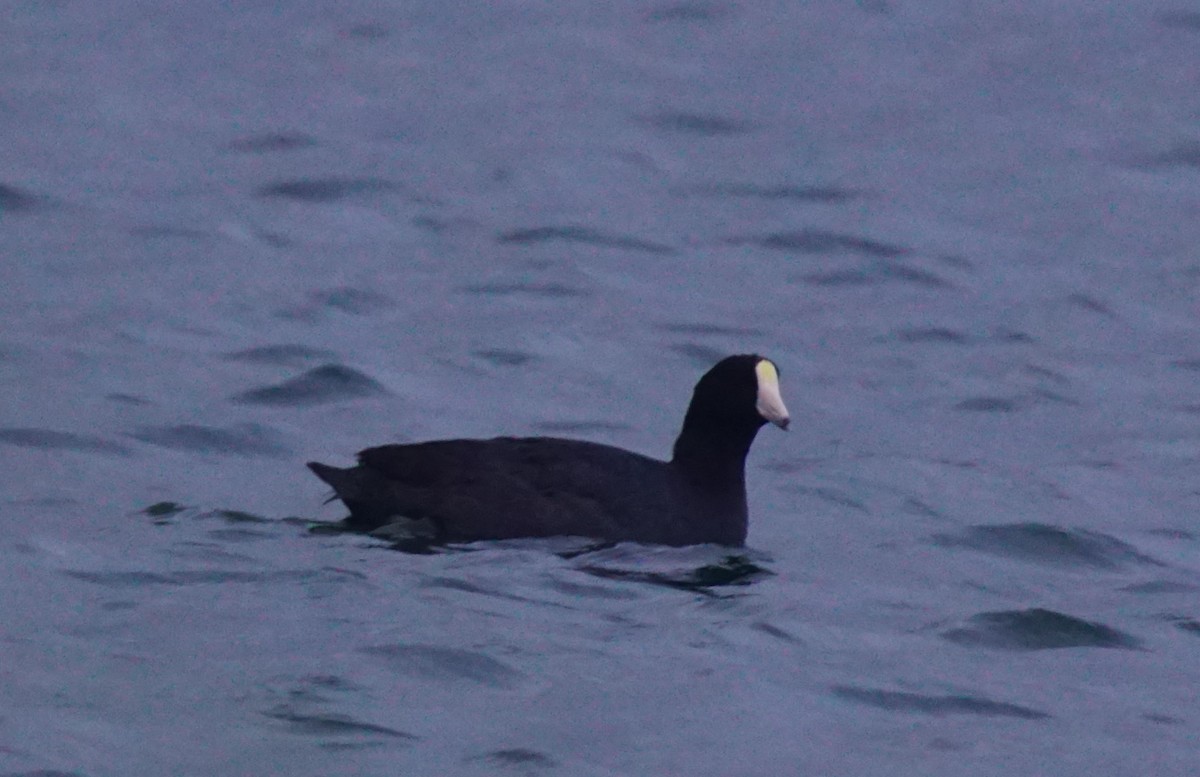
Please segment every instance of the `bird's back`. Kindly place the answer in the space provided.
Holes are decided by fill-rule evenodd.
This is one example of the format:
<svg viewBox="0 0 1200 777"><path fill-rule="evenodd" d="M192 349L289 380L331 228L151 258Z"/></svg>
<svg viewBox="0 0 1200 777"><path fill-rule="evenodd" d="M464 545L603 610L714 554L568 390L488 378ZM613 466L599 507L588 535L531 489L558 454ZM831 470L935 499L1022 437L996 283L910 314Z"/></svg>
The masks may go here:
<svg viewBox="0 0 1200 777"><path fill-rule="evenodd" d="M503 437L487 440L451 440L375 447L359 452L359 467L349 470L313 469L334 488L359 524L372 528L398 517L432 521L440 538L446 541L572 535L675 544L686 542L680 535L685 519L680 508L676 478L669 464L607 445L568 439Z"/></svg>

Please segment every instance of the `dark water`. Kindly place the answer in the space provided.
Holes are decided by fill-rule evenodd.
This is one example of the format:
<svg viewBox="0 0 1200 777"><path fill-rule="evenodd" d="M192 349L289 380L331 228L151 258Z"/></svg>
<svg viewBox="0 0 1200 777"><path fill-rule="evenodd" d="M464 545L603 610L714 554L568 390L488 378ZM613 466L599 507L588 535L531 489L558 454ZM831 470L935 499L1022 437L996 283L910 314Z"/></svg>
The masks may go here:
<svg viewBox="0 0 1200 777"><path fill-rule="evenodd" d="M777 3L77 3L13 2L0 23L0 537L0 775L418 774L725 775L1195 774L1200 653L1200 387L1199 15L1187 4ZM580 548L578 542L517 543L422 556L393 553L383 540L308 532L309 521L341 517L303 461L344 461L358 447L395 440L533 433L580 436L665 456L695 378L719 355L753 349L780 363L794 431L765 430L751 455L751 548L739 559L720 549Z"/></svg>

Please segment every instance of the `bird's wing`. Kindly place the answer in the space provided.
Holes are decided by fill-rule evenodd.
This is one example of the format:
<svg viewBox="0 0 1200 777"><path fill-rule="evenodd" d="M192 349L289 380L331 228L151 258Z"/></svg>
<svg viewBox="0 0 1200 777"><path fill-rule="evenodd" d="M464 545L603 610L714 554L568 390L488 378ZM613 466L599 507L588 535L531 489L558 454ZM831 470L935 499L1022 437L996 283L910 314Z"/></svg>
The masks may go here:
<svg viewBox="0 0 1200 777"><path fill-rule="evenodd" d="M385 482L396 513L434 521L446 538L496 539L521 536L577 535L599 537L628 535L644 511L667 510L665 464L628 451L594 443L553 438L498 438L490 440L451 440L370 448L359 453L360 465Z"/></svg>

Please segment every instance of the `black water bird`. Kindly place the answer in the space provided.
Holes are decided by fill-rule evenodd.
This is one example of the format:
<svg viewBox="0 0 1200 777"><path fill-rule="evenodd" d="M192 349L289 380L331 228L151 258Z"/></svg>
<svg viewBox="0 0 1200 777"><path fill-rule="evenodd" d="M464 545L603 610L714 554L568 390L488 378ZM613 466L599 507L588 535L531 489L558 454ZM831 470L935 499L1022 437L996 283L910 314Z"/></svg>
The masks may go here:
<svg viewBox="0 0 1200 777"><path fill-rule="evenodd" d="M308 466L350 510L346 527L367 532L400 522L420 527L419 533L437 543L533 537L578 536L608 541L631 541L679 546L704 543L743 546L749 524L744 469L746 455L759 429L768 421L786 430L790 418L781 397L776 365L764 357L751 354L726 357L709 370L697 383L670 461L661 461L612 446L585 441L545 437L445 440L369 448L358 453L358 466L342 469L311 461Z"/></svg>

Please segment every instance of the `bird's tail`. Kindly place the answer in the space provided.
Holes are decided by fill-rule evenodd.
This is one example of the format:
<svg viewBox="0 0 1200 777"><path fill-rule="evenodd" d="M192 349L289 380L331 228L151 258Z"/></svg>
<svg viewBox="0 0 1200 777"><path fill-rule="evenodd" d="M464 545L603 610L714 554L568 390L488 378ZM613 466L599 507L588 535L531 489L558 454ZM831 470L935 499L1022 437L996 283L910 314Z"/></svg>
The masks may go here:
<svg viewBox="0 0 1200 777"><path fill-rule="evenodd" d="M326 503L340 499L350 511L350 515L346 520L347 524L356 527L373 527L382 523L387 516L377 505L386 503L382 496L378 477L360 467L344 468L335 467L316 462L308 462L307 467L319 478L333 489L334 494Z"/></svg>
<svg viewBox="0 0 1200 777"><path fill-rule="evenodd" d="M309 461L306 465L316 476L331 487L335 494L324 502L327 504L340 498L345 501L347 497L353 498L357 488L352 469L344 469L323 464L319 462Z"/></svg>

